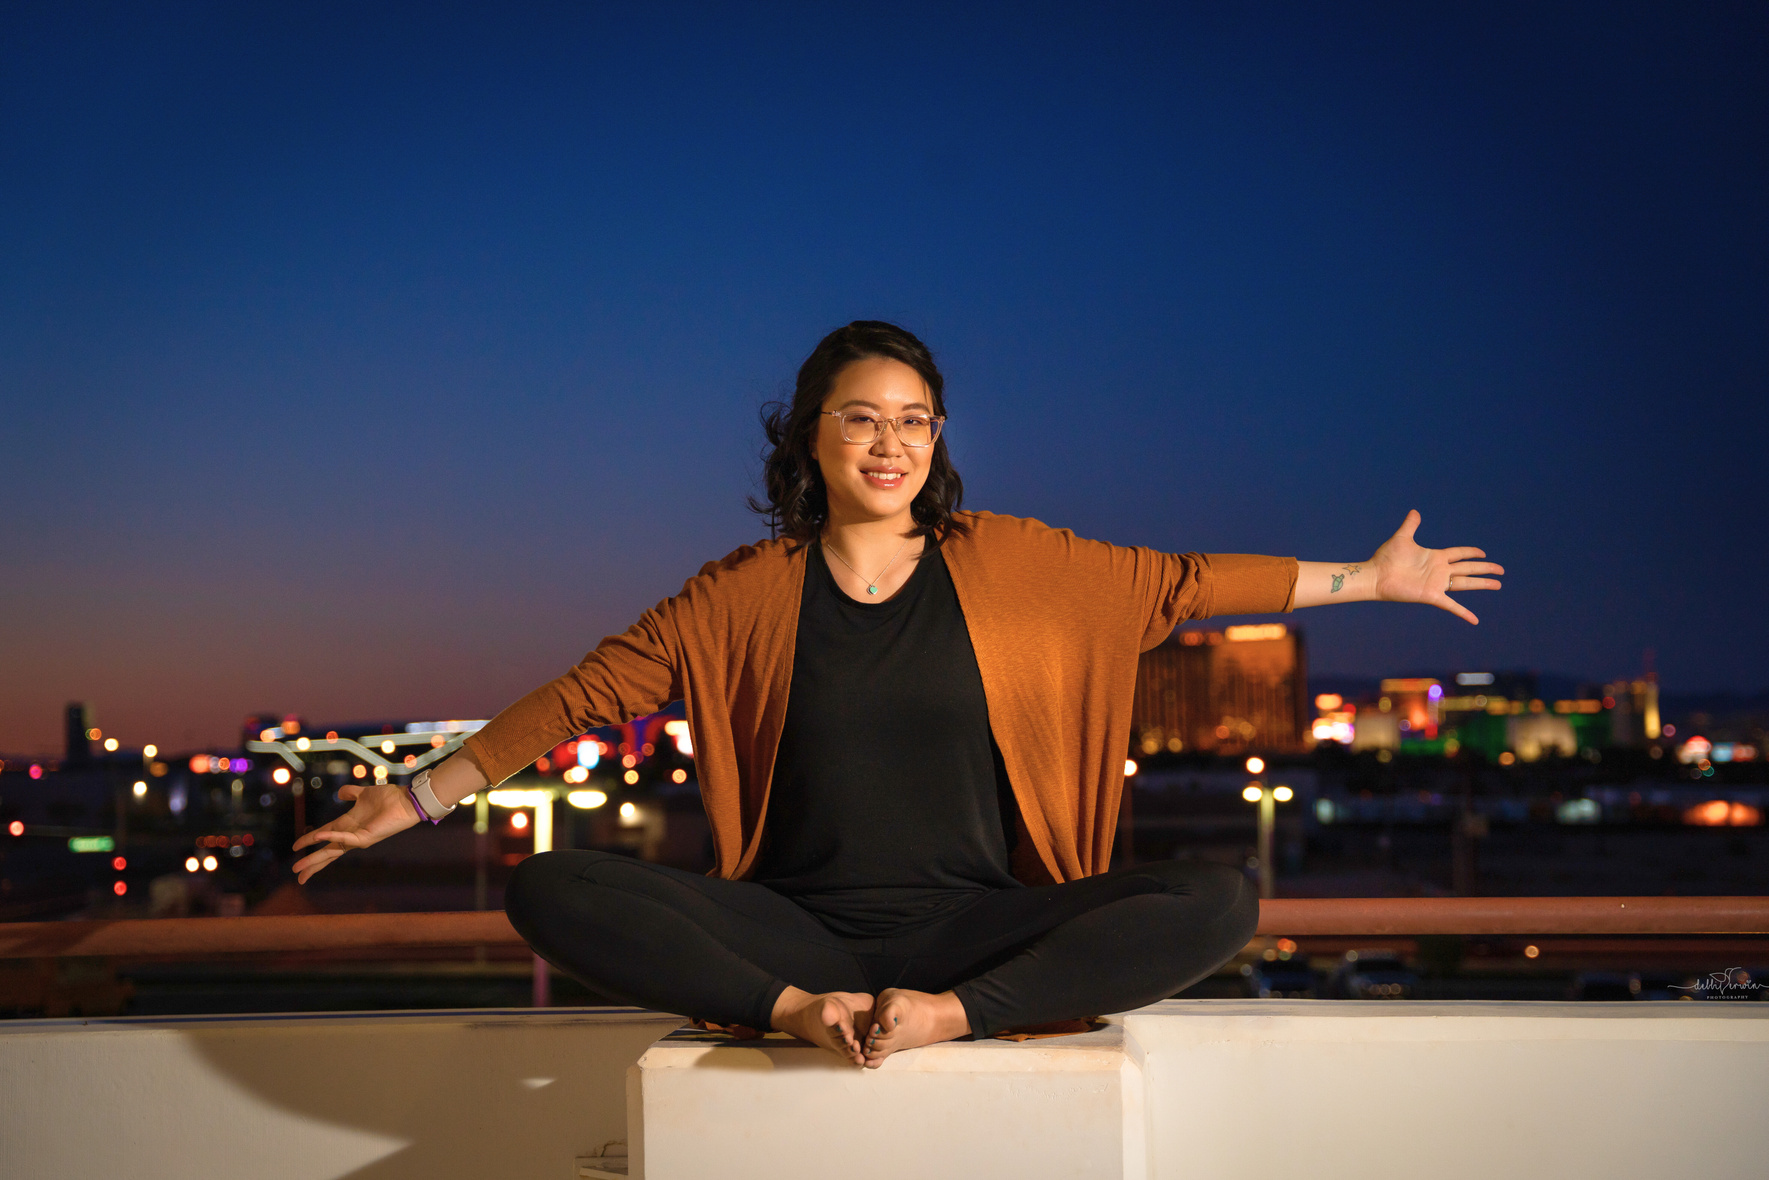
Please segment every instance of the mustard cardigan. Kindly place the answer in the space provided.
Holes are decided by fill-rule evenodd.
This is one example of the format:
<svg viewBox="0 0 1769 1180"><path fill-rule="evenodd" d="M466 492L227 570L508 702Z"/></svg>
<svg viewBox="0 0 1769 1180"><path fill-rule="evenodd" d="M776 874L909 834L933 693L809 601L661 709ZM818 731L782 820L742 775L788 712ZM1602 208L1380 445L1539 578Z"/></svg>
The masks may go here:
<svg viewBox="0 0 1769 1180"><path fill-rule="evenodd" d="M1292 610L1298 569L1295 559L1252 555L1173 554L1088 540L1028 518L962 511L970 533L948 537L943 550L975 650L992 727L1019 806L1021 834L1012 869L1027 884L1076 880L1108 868L1123 781L1138 657L1188 618ZM704 569L622 634L608 637L571 670L505 709L466 742L492 783L501 782L559 743L598 726L621 723L684 698L720 878L748 876L760 849L776 752L786 716L806 556L805 546L772 539L739 549Z"/></svg>

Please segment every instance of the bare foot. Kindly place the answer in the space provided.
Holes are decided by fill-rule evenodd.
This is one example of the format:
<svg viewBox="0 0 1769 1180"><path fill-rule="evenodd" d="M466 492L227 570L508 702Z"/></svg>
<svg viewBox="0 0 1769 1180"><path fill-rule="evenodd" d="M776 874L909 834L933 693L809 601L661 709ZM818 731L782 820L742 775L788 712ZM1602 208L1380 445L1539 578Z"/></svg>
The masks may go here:
<svg viewBox="0 0 1769 1180"><path fill-rule="evenodd" d="M959 999L951 990L937 995L912 990L889 988L880 993L872 1027L867 1034L864 1065L875 1069L893 1052L958 1038L971 1033L969 1019Z"/></svg>
<svg viewBox="0 0 1769 1180"><path fill-rule="evenodd" d="M859 1041L860 1031L872 1017L874 997L863 993L834 992L815 995L789 985L775 1003L771 1019L773 1027L825 1048L856 1065L866 1064Z"/></svg>

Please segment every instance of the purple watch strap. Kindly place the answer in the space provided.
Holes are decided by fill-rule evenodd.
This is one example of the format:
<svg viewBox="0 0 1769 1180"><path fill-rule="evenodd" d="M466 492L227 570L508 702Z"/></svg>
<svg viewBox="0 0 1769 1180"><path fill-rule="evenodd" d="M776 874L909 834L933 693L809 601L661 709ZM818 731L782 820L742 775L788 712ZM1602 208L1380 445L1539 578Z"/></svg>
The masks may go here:
<svg viewBox="0 0 1769 1180"><path fill-rule="evenodd" d="M421 804L416 795L414 786L408 785L407 790L408 796L418 816L434 825L440 823L441 817L431 818Z"/></svg>

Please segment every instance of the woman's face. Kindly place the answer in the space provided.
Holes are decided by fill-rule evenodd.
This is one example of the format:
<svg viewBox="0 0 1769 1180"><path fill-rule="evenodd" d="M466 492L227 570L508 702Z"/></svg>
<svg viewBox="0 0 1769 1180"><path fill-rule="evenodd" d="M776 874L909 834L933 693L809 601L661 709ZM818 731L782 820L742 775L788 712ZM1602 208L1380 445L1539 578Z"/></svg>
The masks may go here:
<svg viewBox="0 0 1769 1180"><path fill-rule="evenodd" d="M812 455L820 467L827 490L832 523L890 520L901 516L907 528L912 503L925 484L934 446L904 447L896 430L886 424L872 443L851 443L844 441L842 420L825 412L813 437ZM825 411L862 412L882 419L934 413L931 394L917 370L894 359L870 358L850 363L838 375L821 408ZM862 438L862 431L850 425L848 432Z"/></svg>

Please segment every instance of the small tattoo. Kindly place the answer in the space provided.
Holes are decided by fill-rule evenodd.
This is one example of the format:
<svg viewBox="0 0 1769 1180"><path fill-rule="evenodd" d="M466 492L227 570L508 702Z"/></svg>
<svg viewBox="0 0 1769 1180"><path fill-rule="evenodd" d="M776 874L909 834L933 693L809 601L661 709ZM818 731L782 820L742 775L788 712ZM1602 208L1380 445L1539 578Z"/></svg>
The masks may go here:
<svg viewBox="0 0 1769 1180"><path fill-rule="evenodd" d="M1337 593L1342 587L1345 578L1345 574L1332 574L1331 593Z"/></svg>

